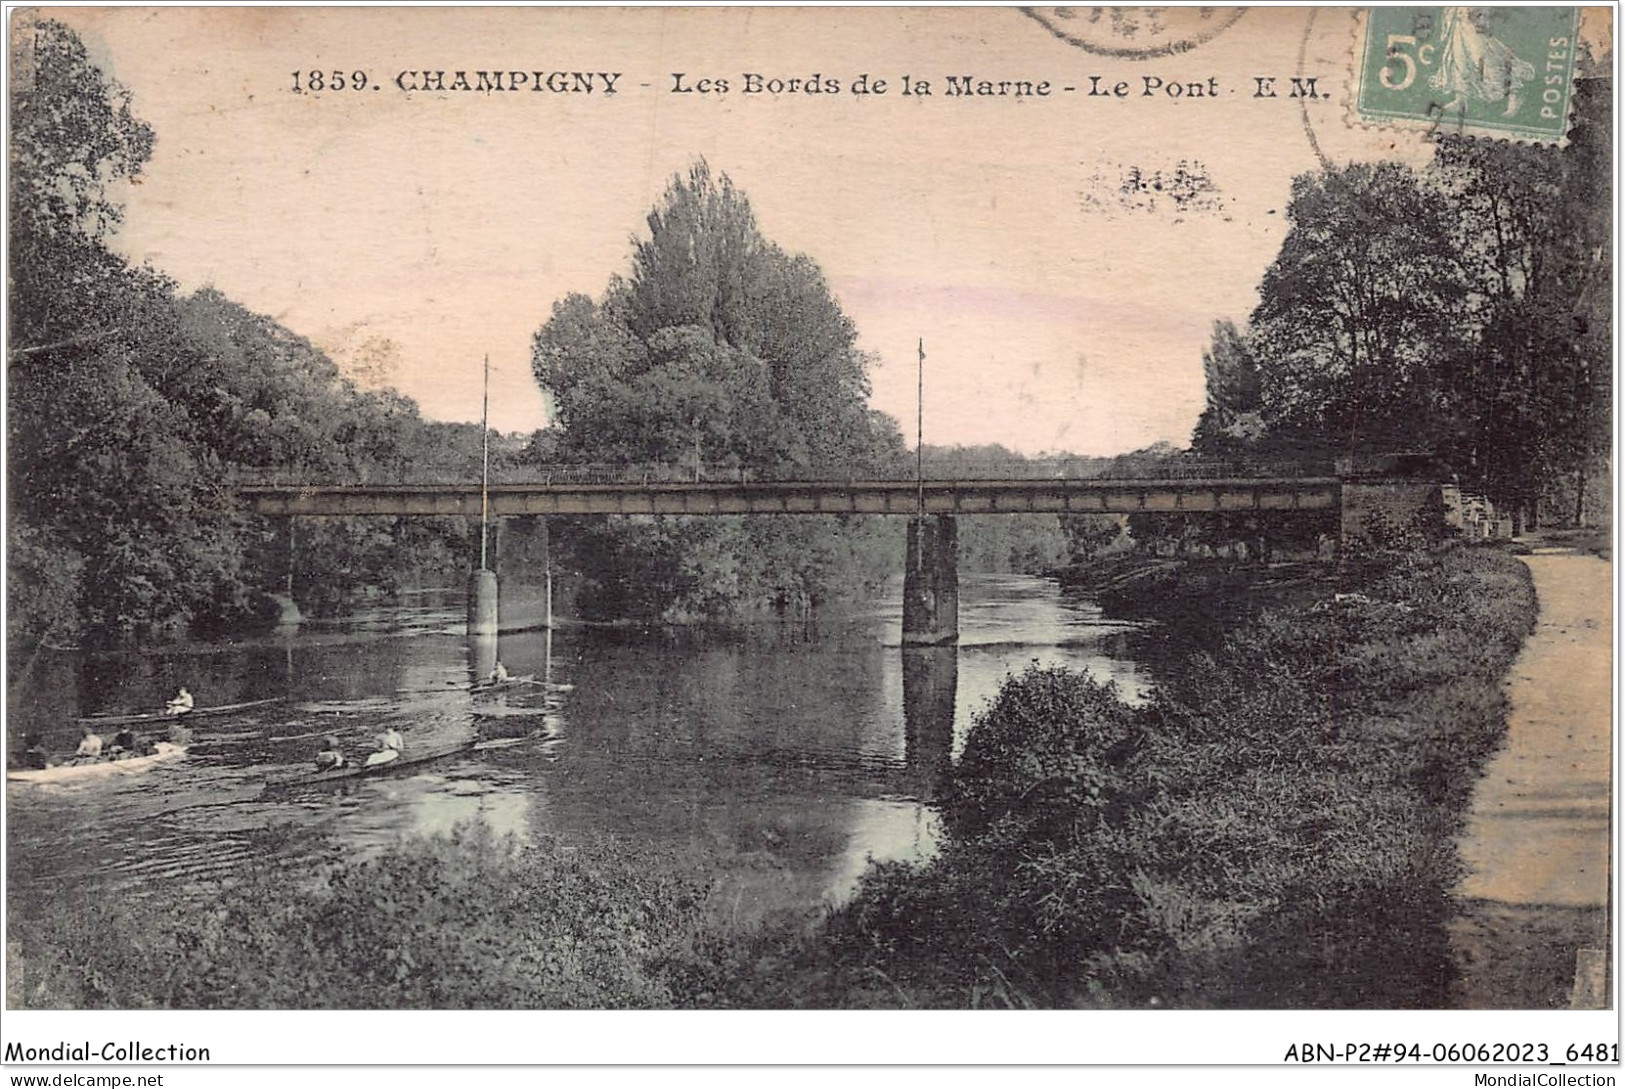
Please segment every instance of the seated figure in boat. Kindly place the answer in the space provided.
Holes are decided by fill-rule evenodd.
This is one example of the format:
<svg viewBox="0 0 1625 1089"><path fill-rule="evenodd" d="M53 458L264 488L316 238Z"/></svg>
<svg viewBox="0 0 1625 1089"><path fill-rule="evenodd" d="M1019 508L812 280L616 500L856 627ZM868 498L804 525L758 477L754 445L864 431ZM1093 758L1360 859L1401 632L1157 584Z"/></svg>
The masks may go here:
<svg viewBox="0 0 1625 1089"><path fill-rule="evenodd" d="M166 705L166 715L177 716L186 714L194 709L194 698L185 686L181 686L174 697L169 700Z"/></svg>
<svg viewBox="0 0 1625 1089"><path fill-rule="evenodd" d="M499 685L505 683L510 679L510 673L502 663L498 660L489 678L490 684Z"/></svg>
<svg viewBox="0 0 1625 1089"><path fill-rule="evenodd" d="M76 759L83 762L97 761L102 757L103 743L101 737L95 733L91 726L87 725L83 729L83 735L75 753Z"/></svg>
<svg viewBox="0 0 1625 1089"><path fill-rule="evenodd" d="M400 756L404 744L402 736L391 726L377 736L379 748L367 757L366 765L371 766L387 762L395 759Z"/></svg>
<svg viewBox="0 0 1625 1089"><path fill-rule="evenodd" d="M50 765L50 760L41 735L36 732L31 732L24 736L24 749L18 756L16 765L19 769L30 770L44 769Z"/></svg>
<svg viewBox="0 0 1625 1089"><path fill-rule="evenodd" d="M131 726L125 724L115 735L108 749L107 755L112 759L126 758L142 754L142 742Z"/></svg>
<svg viewBox="0 0 1625 1089"><path fill-rule="evenodd" d="M318 772L335 770L345 767L347 763L346 759L340 747L339 739L333 735L328 735L323 742L324 748L316 754L315 763Z"/></svg>

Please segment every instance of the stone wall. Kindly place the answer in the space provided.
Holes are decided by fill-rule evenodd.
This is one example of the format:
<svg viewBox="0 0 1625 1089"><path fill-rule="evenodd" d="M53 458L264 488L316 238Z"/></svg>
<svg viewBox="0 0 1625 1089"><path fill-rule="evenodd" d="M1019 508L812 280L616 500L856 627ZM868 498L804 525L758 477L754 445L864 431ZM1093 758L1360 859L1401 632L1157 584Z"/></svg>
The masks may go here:
<svg viewBox="0 0 1625 1089"><path fill-rule="evenodd" d="M1444 486L1437 483L1403 480L1350 480L1342 483L1341 537L1345 545L1355 540L1378 540L1385 535L1402 534L1424 527L1440 533L1448 526L1448 505Z"/></svg>

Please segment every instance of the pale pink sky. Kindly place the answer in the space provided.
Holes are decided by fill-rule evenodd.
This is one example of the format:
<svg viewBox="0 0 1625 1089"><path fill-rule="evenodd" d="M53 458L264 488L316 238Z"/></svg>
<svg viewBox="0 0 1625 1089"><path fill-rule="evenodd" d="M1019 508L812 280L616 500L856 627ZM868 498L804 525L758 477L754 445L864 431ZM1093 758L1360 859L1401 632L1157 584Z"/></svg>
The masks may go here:
<svg viewBox="0 0 1625 1089"><path fill-rule="evenodd" d="M611 274L627 269L631 239L672 175L702 155L748 193L767 237L816 259L880 364L873 373L874 403L913 430L916 338L928 344L926 440L1109 454L1163 440L1185 442L1203 402L1200 358L1215 318L1246 320L1260 275L1281 242L1290 179L1316 164L1297 105L1251 99L1252 75L1294 76L1309 14L1295 9L1253 10L1212 41L1184 54L1152 60L1113 60L1066 44L1014 9L154 9L58 10L134 97L134 108L159 137L118 245L192 288L209 284L310 338L348 366L384 345L391 381L436 419L479 419L481 357L493 361L492 424L525 431L545 423L544 402L529 373L529 338L567 291L600 294ZM1309 104L1310 126L1331 159L1427 155L1416 135L1351 126L1347 101L1355 21L1346 9L1318 11L1302 67L1333 97ZM401 69L622 71L617 96L402 94L390 82ZM742 74L890 78L886 97L669 94L671 72L739 79ZM1218 192L1209 210L1182 216L1121 206L1115 189L1123 167L1170 171L1181 161L1200 161ZM905 73L937 84L950 72L1078 86L1045 100L905 98L896 92ZM1218 81L1229 93L1216 100L1089 99L1088 76L1137 81L1147 73L1169 81ZM384 90L293 95L292 71L363 68Z"/></svg>

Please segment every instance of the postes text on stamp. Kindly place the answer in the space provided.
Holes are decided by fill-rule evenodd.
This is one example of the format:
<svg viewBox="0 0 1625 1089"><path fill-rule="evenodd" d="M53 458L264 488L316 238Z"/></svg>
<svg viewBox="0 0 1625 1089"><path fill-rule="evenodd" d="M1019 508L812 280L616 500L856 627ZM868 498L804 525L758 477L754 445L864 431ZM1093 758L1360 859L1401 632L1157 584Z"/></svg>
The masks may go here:
<svg viewBox="0 0 1625 1089"><path fill-rule="evenodd" d="M1559 142L1566 136L1577 43L1579 9L1568 7L1381 7L1368 9L1364 21L1363 50L1355 75L1357 112L1364 121L1420 125L1438 130L1543 142Z"/></svg>

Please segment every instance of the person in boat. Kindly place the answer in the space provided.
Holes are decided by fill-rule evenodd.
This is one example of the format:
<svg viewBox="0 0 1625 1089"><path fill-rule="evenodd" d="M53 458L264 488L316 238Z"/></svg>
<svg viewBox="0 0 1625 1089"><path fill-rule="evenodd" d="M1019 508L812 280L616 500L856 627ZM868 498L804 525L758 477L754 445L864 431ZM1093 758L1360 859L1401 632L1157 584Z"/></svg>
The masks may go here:
<svg viewBox="0 0 1625 1089"><path fill-rule="evenodd" d="M169 700L166 705L166 714L173 716L178 716L186 714L192 711L194 707L194 698L185 686L181 686L174 697Z"/></svg>
<svg viewBox="0 0 1625 1089"><path fill-rule="evenodd" d="M323 742L324 748L317 753L315 760L317 772L336 770L346 767L347 761L340 747L339 739L334 735L328 735Z"/></svg>
<svg viewBox="0 0 1625 1089"><path fill-rule="evenodd" d="M510 680L510 674L505 665L498 660L489 678L490 683L494 685L499 685L505 683Z"/></svg>
<svg viewBox="0 0 1625 1089"><path fill-rule="evenodd" d="M131 725L126 725L121 727L114 737L108 749L109 758L116 759L125 758L140 754L141 742Z"/></svg>
<svg viewBox="0 0 1625 1089"><path fill-rule="evenodd" d="M18 759L18 768L32 770L43 769L49 766L49 756L44 746L43 739L39 733L33 732L26 735L24 739L24 749Z"/></svg>
<svg viewBox="0 0 1625 1089"><path fill-rule="evenodd" d="M403 737L391 726L377 736L379 748L368 756L366 763L370 766L394 760L400 756L404 746Z"/></svg>
<svg viewBox="0 0 1625 1089"><path fill-rule="evenodd" d="M102 755L103 745L101 737L95 733L91 726L87 725L83 727L83 735L75 753L75 758L82 762L90 762L100 760Z"/></svg>

